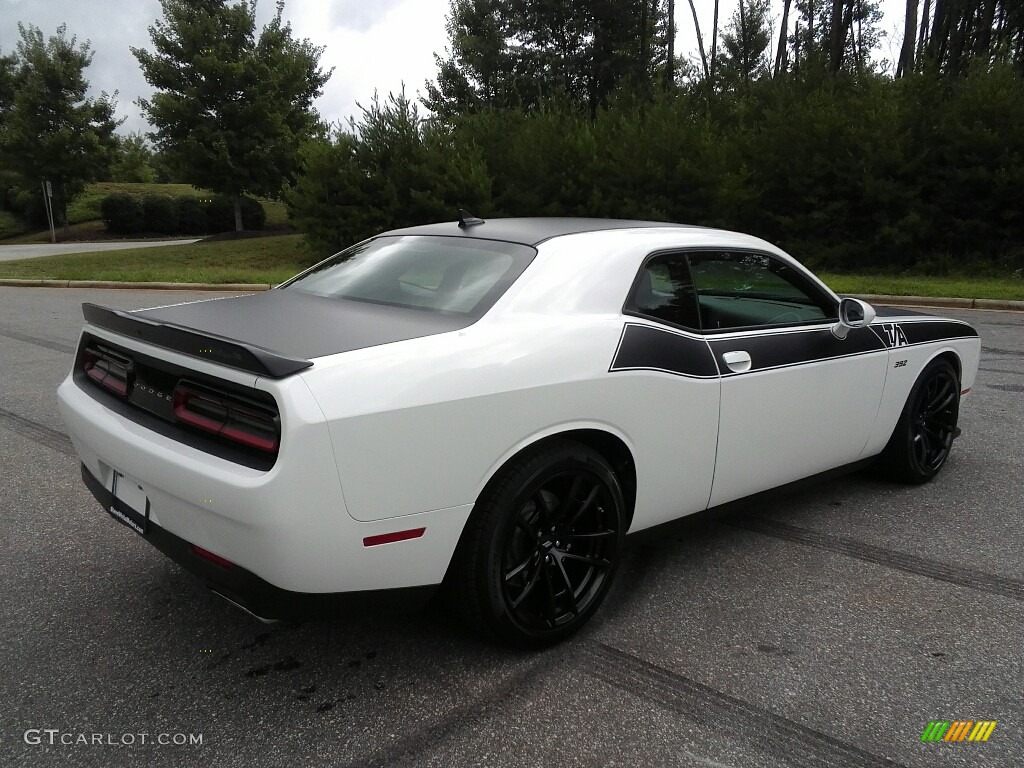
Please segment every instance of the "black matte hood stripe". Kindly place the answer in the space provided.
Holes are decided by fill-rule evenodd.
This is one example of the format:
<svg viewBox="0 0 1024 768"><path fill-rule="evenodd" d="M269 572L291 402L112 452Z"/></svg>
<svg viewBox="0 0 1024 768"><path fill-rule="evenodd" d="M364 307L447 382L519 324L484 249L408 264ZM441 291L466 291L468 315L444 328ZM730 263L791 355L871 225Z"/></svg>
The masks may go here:
<svg viewBox="0 0 1024 768"><path fill-rule="evenodd" d="M699 378L712 378L718 376L718 370L706 342L701 339L646 325L626 323L609 371L640 370L654 370L683 376Z"/></svg>

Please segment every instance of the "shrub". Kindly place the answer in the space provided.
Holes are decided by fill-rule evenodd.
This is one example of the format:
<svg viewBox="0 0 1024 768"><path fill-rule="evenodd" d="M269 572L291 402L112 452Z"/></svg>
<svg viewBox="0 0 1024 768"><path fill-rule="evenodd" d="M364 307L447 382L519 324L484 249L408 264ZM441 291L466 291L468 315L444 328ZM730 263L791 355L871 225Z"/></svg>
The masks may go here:
<svg viewBox="0 0 1024 768"><path fill-rule="evenodd" d="M174 203L178 232L182 234L204 234L208 229L207 215L204 204L197 198L186 196L175 198Z"/></svg>
<svg viewBox="0 0 1024 768"><path fill-rule="evenodd" d="M26 222L30 227L46 227L48 223L45 206L42 195L41 189L33 191L17 187L12 187L8 194L10 209Z"/></svg>
<svg viewBox="0 0 1024 768"><path fill-rule="evenodd" d="M164 195L146 195L143 200L145 227L146 231L164 234L175 234L179 233L178 218L174 199Z"/></svg>
<svg viewBox="0 0 1024 768"><path fill-rule="evenodd" d="M118 192L107 195L101 203L101 214L108 231L119 234L137 233L144 230L146 226L146 221L143 203L133 195Z"/></svg>

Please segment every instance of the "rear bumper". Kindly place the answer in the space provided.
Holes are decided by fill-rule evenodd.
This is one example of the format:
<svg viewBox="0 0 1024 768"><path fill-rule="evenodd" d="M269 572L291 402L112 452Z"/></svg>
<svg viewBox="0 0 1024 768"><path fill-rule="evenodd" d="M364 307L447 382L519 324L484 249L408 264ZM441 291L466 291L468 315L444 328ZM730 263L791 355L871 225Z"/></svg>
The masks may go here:
<svg viewBox="0 0 1024 768"><path fill-rule="evenodd" d="M263 621L292 620L329 617L351 612L375 610L415 610L424 606L436 591L437 585L337 593L311 593L295 592L277 587L240 566L225 567L195 554L191 543L150 521L141 536L165 555L196 576L212 591ZM112 494L83 464L81 468L82 478L87 488L106 511L117 503Z"/></svg>
<svg viewBox="0 0 1024 768"><path fill-rule="evenodd" d="M290 390L276 393L282 408L283 434L281 454L272 469L263 472L209 454L153 430L105 406L70 377L58 389L58 405L75 449L92 482L88 484L107 509L114 471L136 482L150 505L145 537L169 556L212 585L216 591L260 615L273 619L288 615L291 608L333 603L338 597L317 598L300 596L352 594L355 603L397 590L422 587L424 594L442 581L472 506L449 508L371 522L356 521L347 513L326 424L301 379L288 379ZM421 537L379 545L365 543L396 531L424 528ZM191 552L193 544L237 565L231 574ZM386 465L382 463L379 484L391 480Z"/></svg>

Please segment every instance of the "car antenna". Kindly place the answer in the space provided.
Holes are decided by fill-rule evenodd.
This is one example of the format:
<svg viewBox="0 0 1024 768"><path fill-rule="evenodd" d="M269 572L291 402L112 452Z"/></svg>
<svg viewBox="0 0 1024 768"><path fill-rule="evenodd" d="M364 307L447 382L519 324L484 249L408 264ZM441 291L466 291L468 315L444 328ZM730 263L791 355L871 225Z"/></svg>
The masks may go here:
<svg viewBox="0 0 1024 768"><path fill-rule="evenodd" d="M476 217L464 209L459 209L459 228L466 228L486 223L481 218Z"/></svg>

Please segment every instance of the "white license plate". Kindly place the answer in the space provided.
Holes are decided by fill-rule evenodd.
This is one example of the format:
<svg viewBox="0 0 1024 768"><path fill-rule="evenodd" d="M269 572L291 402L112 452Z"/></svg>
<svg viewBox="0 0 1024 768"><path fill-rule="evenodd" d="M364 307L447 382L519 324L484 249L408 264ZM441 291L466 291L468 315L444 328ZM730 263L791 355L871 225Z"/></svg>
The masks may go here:
<svg viewBox="0 0 1024 768"><path fill-rule="evenodd" d="M139 483L132 478L113 470L112 474L111 489L112 495L111 504L107 511L114 518L141 535L145 535L147 531L149 514L149 501L145 491Z"/></svg>

